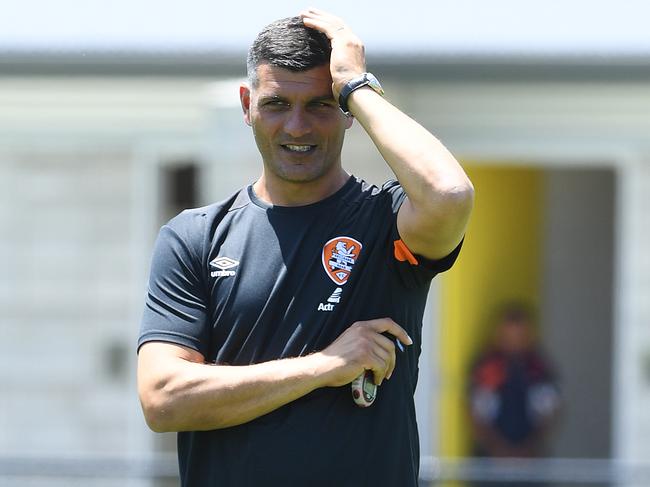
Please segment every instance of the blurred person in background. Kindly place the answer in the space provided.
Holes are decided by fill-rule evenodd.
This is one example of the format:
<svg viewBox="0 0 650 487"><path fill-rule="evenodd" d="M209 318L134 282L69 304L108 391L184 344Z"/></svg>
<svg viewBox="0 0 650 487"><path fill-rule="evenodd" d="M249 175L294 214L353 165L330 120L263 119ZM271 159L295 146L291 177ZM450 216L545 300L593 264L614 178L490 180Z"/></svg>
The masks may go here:
<svg viewBox="0 0 650 487"><path fill-rule="evenodd" d="M423 313L431 278L451 267L457 257L473 203L473 187L460 165L435 137L384 99L378 80L366 71L364 46L341 19L313 8L296 17L274 22L261 32L248 54L248 82L239 88L245 123L251 126L263 163L261 178L223 202L181 213L162 228L155 247L139 344L138 389L147 422L154 431L177 431L182 486L226 486L335 485L416 486L418 481L419 447L413 395L417 378ZM398 178L378 188L350 175L341 166L341 150L345 133L355 116ZM352 397L350 382L368 373L380 392L370 407L358 407Z"/></svg>
<svg viewBox="0 0 650 487"><path fill-rule="evenodd" d="M555 374L550 364L544 356L536 340L531 314L525 306L518 304L510 304L501 311L491 346L479 356L471 371L470 386L470 407L475 445L476 456L493 458L506 457L531 458L543 456L544 451L544 440L559 410L560 396ZM480 486L497 485L489 482L480 482Z"/></svg>

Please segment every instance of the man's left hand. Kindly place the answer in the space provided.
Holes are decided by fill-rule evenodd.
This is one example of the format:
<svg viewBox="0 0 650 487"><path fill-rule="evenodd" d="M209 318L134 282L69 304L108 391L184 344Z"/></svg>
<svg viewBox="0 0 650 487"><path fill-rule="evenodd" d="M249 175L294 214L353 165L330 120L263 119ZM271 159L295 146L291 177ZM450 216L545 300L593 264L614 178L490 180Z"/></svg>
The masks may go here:
<svg viewBox="0 0 650 487"><path fill-rule="evenodd" d="M362 75L366 70L364 47L361 41L340 18L318 9L309 9L300 14L306 26L322 32L330 39L332 49L330 61L330 68L332 79L332 89L334 97L338 100L340 89L351 79Z"/></svg>

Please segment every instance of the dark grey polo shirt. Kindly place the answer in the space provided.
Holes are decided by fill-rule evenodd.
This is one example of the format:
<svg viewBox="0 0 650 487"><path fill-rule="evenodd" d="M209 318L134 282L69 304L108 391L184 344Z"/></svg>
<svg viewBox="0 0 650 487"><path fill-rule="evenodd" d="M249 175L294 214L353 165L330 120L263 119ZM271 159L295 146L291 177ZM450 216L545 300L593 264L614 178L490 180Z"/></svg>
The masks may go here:
<svg viewBox="0 0 650 487"><path fill-rule="evenodd" d="M352 177L339 191L322 201L302 207L273 207L258 199L250 185L226 201L181 213L161 229L154 252L139 345L149 341L164 341L186 346L201 352L209 363L244 365L303 355L324 349L354 322L388 316L402 326L414 340L414 345L399 353L393 377L381 385L376 402L368 409L354 405L349 386L319 389L260 418L239 426L212 431L179 433L179 461L183 486L337 485L414 486L418 483L419 446L413 399L417 378L423 313L431 278L453 265L461 245L445 259L432 262L411 254L401 240L396 227L396 214L406 195L394 180L379 188Z"/></svg>

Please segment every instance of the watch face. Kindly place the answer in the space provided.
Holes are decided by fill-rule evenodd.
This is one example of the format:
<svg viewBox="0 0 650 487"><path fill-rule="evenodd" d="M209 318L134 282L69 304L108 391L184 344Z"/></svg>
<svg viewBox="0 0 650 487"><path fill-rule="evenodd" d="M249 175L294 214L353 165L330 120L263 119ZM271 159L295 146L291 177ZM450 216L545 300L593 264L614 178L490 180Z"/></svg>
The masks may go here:
<svg viewBox="0 0 650 487"><path fill-rule="evenodd" d="M384 91L378 79L371 73L366 73L366 78L368 81L368 86L369 86L375 91L381 95L383 95Z"/></svg>

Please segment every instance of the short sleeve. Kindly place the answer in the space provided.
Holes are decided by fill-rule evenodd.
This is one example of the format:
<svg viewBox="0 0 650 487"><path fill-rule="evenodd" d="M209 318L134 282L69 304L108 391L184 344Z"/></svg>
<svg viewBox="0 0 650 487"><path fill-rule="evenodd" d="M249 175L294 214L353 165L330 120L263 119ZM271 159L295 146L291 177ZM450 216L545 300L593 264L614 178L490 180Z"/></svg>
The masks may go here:
<svg viewBox="0 0 650 487"><path fill-rule="evenodd" d="M151 341L165 341L189 347L205 355L208 347L209 337L207 322L207 301L201 262L202 256L201 245L205 230L205 222L204 215L199 215L186 211L161 228L154 249L138 345L138 349L145 343Z"/></svg>
<svg viewBox="0 0 650 487"><path fill-rule="evenodd" d="M462 240L455 249L443 258L434 260L412 253L402 239L397 228L397 214L406 197L404 190L397 181L392 180L385 183L382 188L391 198L391 218L392 226L391 231L390 254L389 259L404 284L408 287L415 287L428 285L435 276L450 269L455 262L460 252L463 242Z"/></svg>

